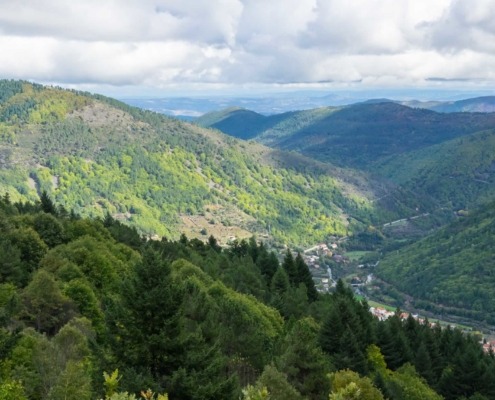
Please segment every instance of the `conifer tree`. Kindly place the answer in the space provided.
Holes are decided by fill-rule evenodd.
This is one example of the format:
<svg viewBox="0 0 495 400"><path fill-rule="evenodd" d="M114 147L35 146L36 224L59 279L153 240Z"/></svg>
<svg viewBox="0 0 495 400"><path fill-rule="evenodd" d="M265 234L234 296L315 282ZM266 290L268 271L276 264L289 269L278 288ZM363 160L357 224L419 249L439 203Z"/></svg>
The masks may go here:
<svg viewBox="0 0 495 400"><path fill-rule="evenodd" d="M297 282L302 283L306 286L308 299L311 302L318 300L318 293L315 287L313 279L311 274L307 265L304 261L300 253L297 254L295 261L296 266L297 270Z"/></svg>
<svg viewBox="0 0 495 400"><path fill-rule="evenodd" d="M40 200L41 210L46 213L50 214L55 215L57 214L57 210L55 205L45 190L43 190L40 196Z"/></svg>
<svg viewBox="0 0 495 400"><path fill-rule="evenodd" d="M283 268L287 274L290 283L293 287L297 287L299 282L298 281L298 272L296 264L294 258L290 249L287 249L282 265Z"/></svg>
<svg viewBox="0 0 495 400"><path fill-rule="evenodd" d="M115 345L115 349L124 367L131 366L135 371L135 375L147 376L161 386L165 385L171 373L180 367L183 350L180 341L180 326L182 291L176 286L172 284L170 265L162 260L159 254L147 246L143 251L142 262L136 266L134 275L125 282L122 289L122 307L119 311L119 317L115 324L118 329L117 333L120 340ZM126 387L132 391L138 391L141 387ZM124 375L128 380L130 372Z"/></svg>

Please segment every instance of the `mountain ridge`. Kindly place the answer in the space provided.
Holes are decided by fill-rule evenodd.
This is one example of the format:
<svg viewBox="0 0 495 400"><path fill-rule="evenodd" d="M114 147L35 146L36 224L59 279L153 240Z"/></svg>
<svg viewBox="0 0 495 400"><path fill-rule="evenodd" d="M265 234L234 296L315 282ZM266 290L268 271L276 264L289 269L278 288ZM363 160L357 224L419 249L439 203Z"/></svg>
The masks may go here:
<svg viewBox="0 0 495 400"><path fill-rule="evenodd" d="M56 202L85 215L102 217L107 212L129 222L148 235L178 235L182 226L188 234L199 237L212 233L222 234L225 240L233 236L245 237L254 234L273 237L280 242L313 242L331 234L345 235L377 210L377 205L372 203L376 189L362 179L357 187L352 182L359 173L338 169L339 177L328 176L330 166L315 168L315 162L301 157L296 158L258 144L239 141L226 135L150 112L137 109L103 96L32 85L28 82L2 81L0 87L4 94L0 106L0 161L3 167L0 173L2 192L8 191L14 200L35 200L41 191L46 191Z"/></svg>

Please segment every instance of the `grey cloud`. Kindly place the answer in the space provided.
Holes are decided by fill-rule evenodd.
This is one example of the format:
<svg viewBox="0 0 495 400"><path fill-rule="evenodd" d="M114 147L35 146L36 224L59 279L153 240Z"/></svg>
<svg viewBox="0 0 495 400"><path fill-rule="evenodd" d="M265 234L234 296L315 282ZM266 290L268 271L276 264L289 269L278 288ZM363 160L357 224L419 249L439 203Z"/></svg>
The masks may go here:
<svg viewBox="0 0 495 400"><path fill-rule="evenodd" d="M480 52L493 53L495 50L495 3L491 0L453 0L452 4L440 19L422 26L429 38L429 43L432 48L447 52L457 52L467 49Z"/></svg>

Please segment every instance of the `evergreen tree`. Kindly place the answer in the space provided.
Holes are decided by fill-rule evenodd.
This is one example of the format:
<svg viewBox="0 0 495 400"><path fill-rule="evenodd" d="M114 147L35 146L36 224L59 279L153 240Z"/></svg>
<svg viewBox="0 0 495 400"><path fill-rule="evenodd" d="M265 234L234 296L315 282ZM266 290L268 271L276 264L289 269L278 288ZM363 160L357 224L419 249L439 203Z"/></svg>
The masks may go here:
<svg viewBox="0 0 495 400"><path fill-rule="evenodd" d="M122 288L122 306L118 315L120 314L115 324L119 341L115 343L115 349L124 370L126 366L132 366L134 373L130 372L124 375L126 379L130 379L129 375L141 376L149 382L156 382L160 391L165 388L173 371L179 370L183 349L180 340L180 327L182 292L172 281L170 265L162 260L159 254L147 246L142 253L142 262L136 266L134 274L124 284ZM143 387L134 387L128 382L127 389L136 392Z"/></svg>
<svg viewBox="0 0 495 400"><path fill-rule="evenodd" d="M277 365L280 371L284 372L287 376L288 381L304 396L310 399L326 399L328 395L329 387L327 376L330 366L325 355L318 344L318 326L314 320L310 318L303 318L295 323L291 331L285 339L284 344L285 351L277 361Z"/></svg>
<svg viewBox="0 0 495 400"><path fill-rule="evenodd" d="M278 260L276 256L273 252L268 252L262 243L259 248L259 254L256 261L261 273L264 277L267 283L268 287L279 266Z"/></svg>
<svg viewBox="0 0 495 400"><path fill-rule="evenodd" d="M299 282L298 281L298 272L296 264L294 258L290 249L287 249L286 254L283 261L282 266L286 273L289 279L289 281L292 286L297 287Z"/></svg>
<svg viewBox="0 0 495 400"><path fill-rule="evenodd" d="M307 265L304 261L300 253L297 254L295 261L296 266L297 270L297 283L303 283L306 287L307 291L307 295L310 302L316 301L318 298L318 293L315 287L313 279L311 274Z"/></svg>
<svg viewBox="0 0 495 400"><path fill-rule="evenodd" d="M45 190L43 190L40 196L40 200L41 210L46 213L54 215L57 215L57 209L55 205Z"/></svg>

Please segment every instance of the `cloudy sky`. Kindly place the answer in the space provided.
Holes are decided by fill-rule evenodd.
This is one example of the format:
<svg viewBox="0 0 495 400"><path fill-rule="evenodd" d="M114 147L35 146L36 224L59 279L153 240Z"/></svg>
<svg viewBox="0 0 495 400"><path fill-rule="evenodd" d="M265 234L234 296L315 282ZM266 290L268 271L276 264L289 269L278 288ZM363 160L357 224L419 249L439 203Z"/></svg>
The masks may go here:
<svg viewBox="0 0 495 400"><path fill-rule="evenodd" d="M122 95L154 93L158 94L225 91L247 91L255 89L364 88L450 87L492 89L495 83L495 0L79 0L0 0L0 77L29 79L34 81Z"/></svg>

